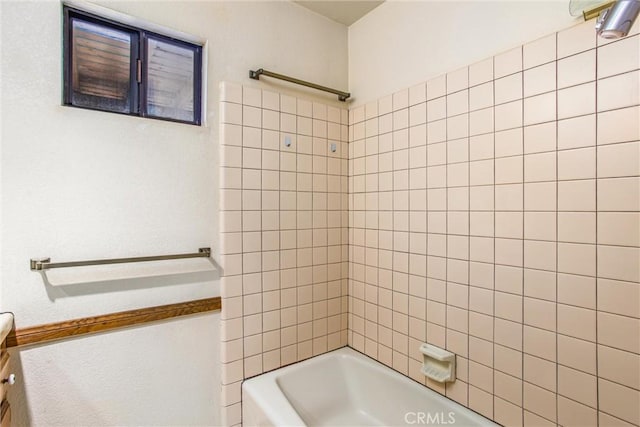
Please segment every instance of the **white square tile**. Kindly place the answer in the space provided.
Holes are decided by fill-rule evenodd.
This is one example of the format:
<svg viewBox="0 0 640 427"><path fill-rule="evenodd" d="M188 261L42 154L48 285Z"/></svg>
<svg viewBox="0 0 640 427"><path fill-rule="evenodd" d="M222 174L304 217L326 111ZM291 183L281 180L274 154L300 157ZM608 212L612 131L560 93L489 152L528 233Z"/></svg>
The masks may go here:
<svg viewBox="0 0 640 427"><path fill-rule="evenodd" d="M523 73L515 73L503 78L495 79L494 84L495 104L501 104L523 98L522 97L523 85L522 78L523 80Z"/></svg>
<svg viewBox="0 0 640 427"><path fill-rule="evenodd" d="M567 274L558 274L557 281L557 299L559 303L585 308L592 309L596 309L596 278L579 275Z"/></svg>
<svg viewBox="0 0 640 427"><path fill-rule="evenodd" d="M230 124L221 124L220 127L221 138L220 136L221 144L226 145L233 145L238 146L242 145L242 135L243 129L241 126Z"/></svg>
<svg viewBox="0 0 640 427"><path fill-rule="evenodd" d="M494 128L494 108L487 108L480 110L474 111L469 114L469 135L473 136L478 135L487 134L493 132Z"/></svg>
<svg viewBox="0 0 640 427"><path fill-rule="evenodd" d="M603 379L599 379L598 385L600 398L599 405L601 412L599 412L599 422L603 425L612 425L619 424L621 418L632 424L640 424L640 420L634 408L633 402L637 401L640 397L640 392ZM607 414L614 414L615 418Z"/></svg>
<svg viewBox="0 0 640 427"><path fill-rule="evenodd" d="M580 243L587 243L596 244L596 216L595 212L558 212L558 240L563 242Z"/></svg>
<svg viewBox="0 0 640 427"><path fill-rule="evenodd" d="M496 79L522 70L522 46L508 51L494 57L494 74Z"/></svg>
<svg viewBox="0 0 640 427"><path fill-rule="evenodd" d="M602 311L623 315L636 318L640 317L640 284L604 279L598 279L597 283L598 291L598 308ZM633 375L628 375L624 374L619 377L628 377L621 382L636 385L638 378L634 378ZM608 371L618 370L611 366Z"/></svg>
<svg viewBox="0 0 640 427"><path fill-rule="evenodd" d="M606 278L631 282L640 282L640 270L638 267L638 262L640 259L640 248L613 246L598 245L598 255L597 259L598 269L598 276Z"/></svg>
<svg viewBox="0 0 640 427"><path fill-rule="evenodd" d="M393 97L392 95L388 95L379 99L378 100L378 115L382 115L390 113L393 111Z"/></svg>
<svg viewBox="0 0 640 427"><path fill-rule="evenodd" d="M524 125L526 126L556 120L556 93L553 92L548 93L531 97L524 99Z"/></svg>
<svg viewBox="0 0 640 427"><path fill-rule="evenodd" d="M525 69L527 69L556 60L556 32L550 35L539 39L524 45L523 48L523 64Z"/></svg>
<svg viewBox="0 0 640 427"><path fill-rule="evenodd" d="M557 137L556 122L551 122L524 127L524 154L542 152L555 151L556 149Z"/></svg>
<svg viewBox="0 0 640 427"><path fill-rule="evenodd" d="M558 89L594 81L596 77L596 50L588 50L588 51L562 59L557 62L557 81Z"/></svg>
<svg viewBox="0 0 640 427"><path fill-rule="evenodd" d="M640 102L640 71L636 71L630 72L620 75L599 80L598 83L598 112L638 105Z"/></svg>
<svg viewBox="0 0 640 427"><path fill-rule="evenodd" d="M242 125L242 106L239 104L227 102L222 102L220 110L220 123L226 123L238 125Z"/></svg>
<svg viewBox="0 0 640 427"><path fill-rule="evenodd" d="M556 272L528 269L524 269L524 295L549 301L556 301Z"/></svg>
<svg viewBox="0 0 640 427"><path fill-rule="evenodd" d="M411 106L409 110L409 122L410 126L415 126L426 123L427 117L427 110L426 103L422 103Z"/></svg>
<svg viewBox="0 0 640 427"><path fill-rule="evenodd" d="M527 97L552 91L556 89L556 64L554 62L524 71L524 96Z"/></svg>
<svg viewBox="0 0 640 427"><path fill-rule="evenodd" d="M523 210L523 184L504 184L495 186L495 210L514 211L519 211Z"/></svg>
<svg viewBox="0 0 640 427"><path fill-rule="evenodd" d="M447 120L439 120L427 124L427 144L429 144L446 141L447 137Z"/></svg>
<svg viewBox="0 0 640 427"><path fill-rule="evenodd" d="M561 119L594 113L596 100L595 83L588 83L577 86L575 86L565 89L559 90L557 94L558 98L558 118Z"/></svg>
<svg viewBox="0 0 640 427"><path fill-rule="evenodd" d="M598 178L605 178L631 176L636 176L640 175L640 142L632 142L619 144L599 146L597 152L597 170Z"/></svg>
<svg viewBox="0 0 640 427"><path fill-rule="evenodd" d="M297 115L305 117L312 118L313 114L313 111L312 102L307 100L301 99L297 99ZM363 111L360 112L363 113ZM363 120L358 120L361 121Z"/></svg>
<svg viewBox="0 0 640 427"><path fill-rule="evenodd" d="M556 261L555 242L538 241L530 240L524 240L524 265L526 268L530 268L551 271L555 270L556 266Z"/></svg>
<svg viewBox="0 0 640 427"><path fill-rule="evenodd" d="M492 185L484 185L486 186L471 187L469 192L470 196L470 209L474 210L483 211L494 211L494 190Z"/></svg>
<svg viewBox="0 0 640 427"><path fill-rule="evenodd" d="M447 139L455 139L467 137L469 136L469 114L463 114L458 116L447 118Z"/></svg>
<svg viewBox="0 0 640 427"><path fill-rule="evenodd" d="M607 313L598 312L598 340L601 344L638 354L640 346L640 319L636 319Z"/></svg>
<svg viewBox="0 0 640 427"><path fill-rule="evenodd" d="M556 152L550 152L546 153L524 155L524 182L551 181L556 179Z"/></svg>
<svg viewBox="0 0 640 427"><path fill-rule="evenodd" d="M636 36L624 38L615 43L611 43L598 48L598 78L602 78L635 70L640 67L640 36Z"/></svg>
<svg viewBox="0 0 640 427"><path fill-rule="evenodd" d="M516 101L496 106L495 109L495 130L497 131L521 127L523 123L522 109L523 107L522 100Z"/></svg>
<svg viewBox="0 0 640 427"><path fill-rule="evenodd" d="M447 74L447 94L449 94L468 88L469 84L468 83L468 66L454 71Z"/></svg>
<svg viewBox="0 0 640 427"><path fill-rule="evenodd" d="M632 107L600 113L597 118L597 140L599 145L620 142L640 140L640 123L637 119L640 115L640 107Z"/></svg>
<svg viewBox="0 0 640 427"><path fill-rule="evenodd" d="M595 148L582 148L584 149L564 150L558 152L558 180L570 180L595 178L596 168L596 153Z"/></svg>
<svg viewBox="0 0 640 427"><path fill-rule="evenodd" d="M221 82L219 86L220 88L220 101L241 104L242 102L242 87L240 84L228 82Z"/></svg>
<svg viewBox="0 0 640 427"><path fill-rule="evenodd" d="M280 108L281 112L295 115L297 112L297 98L285 95L280 95Z"/></svg>
<svg viewBox="0 0 640 427"><path fill-rule="evenodd" d="M588 21L579 24L566 30L560 31L557 36L557 42L558 50L557 54L558 58L563 58L567 56L582 52L596 47L596 34L593 28L593 23Z"/></svg>
<svg viewBox="0 0 640 427"><path fill-rule="evenodd" d="M493 58L488 58L484 60L471 65L469 68L469 86L472 87L482 83L488 82L493 80Z"/></svg>
<svg viewBox="0 0 640 427"><path fill-rule="evenodd" d="M598 243L606 245L640 246L640 214L636 212L598 212L598 225L597 229L598 237Z"/></svg>
<svg viewBox="0 0 640 427"><path fill-rule="evenodd" d="M552 241L556 240L556 212L525 212L524 217L524 238L527 239Z"/></svg>
<svg viewBox="0 0 640 427"><path fill-rule="evenodd" d="M556 210L556 182L542 182L540 183L524 183L524 209L528 211L551 211Z"/></svg>
<svg viewBox="0 0 640 427"><path fill-rule="evenodd" d="M454 163L465 162L469 160L469 140L466 138L462 138L464 139L450 140L446 143L447 149L447 163ZM425 154L425 162L427 156Z"/></svg>
<svg viewBox="0 0 640 427"><path fill-rule="evenodd" d="M469 100L469 90L461 90L447 96L447 116L449 117L458 115L464 113L468 112Z"/></svg>
<svg viewBox="0 0 640 427"><path fill-rule="evenodd" d="M412 106L417 104L426 102L426 83L423 83L416 85L409 88L409 105Z"/></svg>
<svg viewBox="0 0 640 427"><path fill-rule="evenodd" d="M261 127L262 123L262 116L261 112L262 112L261 108L254 107L244 105L242 111L242 124L246 126L257 127Z"/></svg>
<svg viewBox="0 0 640 427"><path fill-rule="evenodd" d="M262 91L257 88L250 87L244 86L242 94L242 104L260 108L262 107Z"/></svg>
<svg viewBox="0 0 640 427"><path fill-rule="evenodd" d="M431 100L436 98L441 97L447 94L446 79L446 75L441 75L441 76L434 78L426 82L427 90L427 100Z"/></svg>
<svg viewBox="0 0 640 427"><path fill-rule="evenodd" d="M493 184L494 180L494 164L493 160L484 160L482 161L478 161L470 162L469 168L470 176L470 185L486 185Z"/></svg>
<svg viewBox="0 0 640 427"><path fill-rule="evenodd" d="M495 160L495 184L505 184L518 183L523 181L523 156L514 156L510 157L500 158Z"/></svg>
<svg viewBox="0 0 640 427"><path fill-rule="evenodd" d="M636 177L624 178L597 179L597 195L598 193L597 205L598 211L640 211L640 178Z"/></svg>
<svg viewBox="0 0 640 427"><path fill-rule="evenodd" d="M558 121L558 149L567 149L594 146L596 142L596 115L592 114Z"/></svg>
<svg viewBox="0 0 640 427"><path fill-rule="evenodd" d="M262 108L276 111L280 111L280 96L278 93L267 91L262 91Z"/></svg>
<svg viewBox="0 0 640 427"><path fill-rule="evenodd" d="M596 245L565 243L558 243L558 272L560 272L590 276L595 276L596 268Z"/></svg>
<svg viewBox="0 0 640 427"><path fill-rule="evenodd" d="M523 212L495 212L495 237L506 238L511 238L522 239L523 235Z"/></svg>
<svg viewBox="0 0 640 427"><path fill-rule="evenodd" d="M486 83L471 87L469 90L469 107L470 111L472 111L484 108L491 107L494 105L494 85L492 81Z"/></svg>
<svg viewBox="0 0 640 427"><path fill-rule="evenodd" d="M393 112L401 109L405 109L409 107L409 93L408 88L397 92L393 94Z"/></svg>
<svg viewBox="0 0 640 427"><path fill-rule="evenodd" d="M579 180L577 181L566 181L558 182L558 211L596 211L596 180Z"/></svg>
<svg viewBox="0 0 640 427"><path fill-rule="evenodd" d="M488 134L472 136L469 139L469 160L476 160L489 159L494 157L494 136L493 132Z"/></svg>

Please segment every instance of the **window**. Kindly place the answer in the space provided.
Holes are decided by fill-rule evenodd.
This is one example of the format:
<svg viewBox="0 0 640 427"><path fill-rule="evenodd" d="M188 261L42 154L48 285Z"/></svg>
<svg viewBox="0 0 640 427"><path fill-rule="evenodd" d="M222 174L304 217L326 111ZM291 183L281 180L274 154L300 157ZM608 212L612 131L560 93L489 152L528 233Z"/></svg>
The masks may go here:
<svg viewBox="0 0 640 427"><path fill-rule="evenodd" d="M64 57L64 105L201 125L201 115L202 47L197 45L108 20L75 9L64 7L65 30Z"/></svg>

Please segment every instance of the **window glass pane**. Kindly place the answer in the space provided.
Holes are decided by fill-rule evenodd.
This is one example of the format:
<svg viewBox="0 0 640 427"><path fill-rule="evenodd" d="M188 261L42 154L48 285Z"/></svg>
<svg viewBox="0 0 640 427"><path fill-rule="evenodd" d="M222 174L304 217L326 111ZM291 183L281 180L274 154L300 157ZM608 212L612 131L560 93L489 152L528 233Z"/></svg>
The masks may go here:
<svg viewBox="0 0 640 427"><path fill-rule="evenodd" d="M73 24L71 78L72 84L71 103L75 105L127 113L131 112L131 35L126 32L80 20L72 19Z"/></svg>
<svg viewBox="0 0 640 427"><path fill-rule="evenodd" d="M152 116L194 122L194 70L195 50L160 40L149 38L148 43L147 68L147 113Z"/></svg>

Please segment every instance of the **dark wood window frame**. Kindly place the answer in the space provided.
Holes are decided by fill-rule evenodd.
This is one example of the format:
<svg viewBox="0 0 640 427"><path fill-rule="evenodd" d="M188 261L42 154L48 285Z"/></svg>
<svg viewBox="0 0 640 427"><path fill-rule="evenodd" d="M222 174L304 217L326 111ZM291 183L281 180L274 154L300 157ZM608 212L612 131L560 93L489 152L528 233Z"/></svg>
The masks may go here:
<svg viewBox="0 0 640 427"><path fill-rule="evenodd" d="M202 125L202 46L118 22L67 6L63 6L63 28L64 34L63 41L63 61L64 65L63 80L63 103L68 106L162 120L197 125ZM72 67L73 19L101 26L129 34L131 38L130 67L129 112L115 111L109 108L91 107L83 105L74 105L71 98L74 94L72 82ZM194 121L163 117L150 114L147 107L148 71L148 53L147 48L149 39L157 40L164 43L191 50L194 55L193 86L193 101ZM89 97L92 95L83 95Z"/></svg>

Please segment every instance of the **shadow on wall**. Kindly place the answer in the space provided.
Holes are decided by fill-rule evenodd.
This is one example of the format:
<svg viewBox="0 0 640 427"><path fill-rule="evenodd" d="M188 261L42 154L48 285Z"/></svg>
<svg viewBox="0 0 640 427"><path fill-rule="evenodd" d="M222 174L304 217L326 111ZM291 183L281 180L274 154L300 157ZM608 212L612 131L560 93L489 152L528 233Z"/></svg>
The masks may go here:
<svg viewBox="0 0 640 427"><path fill-rule="evenodd" d="M154 262L133 266L129 265L92 267L88 269L82 267L51 271L40 271L47 295L51 301L61 298L86 295L136 290L217 281L223 274L222 268L212 259L192 260L183 262L179 265L167 265L160 262Z"/></svg>

